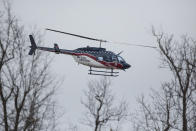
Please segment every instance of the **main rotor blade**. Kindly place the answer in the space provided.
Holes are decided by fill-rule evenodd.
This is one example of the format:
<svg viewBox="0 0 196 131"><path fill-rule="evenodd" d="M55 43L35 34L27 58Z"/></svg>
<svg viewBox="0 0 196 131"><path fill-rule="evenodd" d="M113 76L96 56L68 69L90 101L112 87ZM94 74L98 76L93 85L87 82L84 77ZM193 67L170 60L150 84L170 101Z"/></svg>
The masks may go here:
<svg viewBox="0 0 196 131"><path fill-rule="evenodd" d="M70 33L56 30L46 28L46 30L47 30L60 33L69 35L78 37L91 40L102 42L108 42L106 40L98 39L84 36Z"/></svg>
<svg viewBox="0 0 196 131"><path fill-rule="evenodd" d="M108 43L117 44L124 45L133 46L137 46L149 48L154 48L154 49L158 47L145 45L139 44L135 44L123 42L117 42L107 41Z"/></svg>
<svg viewBox="0 0 196 131"><path fill-rule="evenodd" d="M69 35L78 37L91 40L102 42L106 42L116 44L124 45L133 46L137 46L151 48L157 48L157 47L145 45L138 44L134 44L123 42L118 42L108 41L100 39L93 38L80 35L70 33L57 30L47 28L45 29L51 31L55 32Z"/></svg>

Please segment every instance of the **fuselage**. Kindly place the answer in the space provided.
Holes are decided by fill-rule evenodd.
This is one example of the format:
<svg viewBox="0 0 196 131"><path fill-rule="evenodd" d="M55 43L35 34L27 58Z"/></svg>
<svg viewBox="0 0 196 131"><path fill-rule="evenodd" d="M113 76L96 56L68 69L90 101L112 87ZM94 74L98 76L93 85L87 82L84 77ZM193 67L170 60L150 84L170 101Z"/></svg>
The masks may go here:
<svg viewBox="0 0 196 131"><path fill-rule="evenodd" d="M82 64L86 66L98 68L116 69L119 69L124 70L129 68L130 66L130 65L126 63L124 59L120 56L110 51L106 51L106 49L105 48L93 47L89 47L89 46L72 50L59 49L57 43L56 45L55 43L54 48L42 47L37 47L37 49L46 51L53 52L57 54L64 54L73 56L74 59L77 63Z"/></svg>

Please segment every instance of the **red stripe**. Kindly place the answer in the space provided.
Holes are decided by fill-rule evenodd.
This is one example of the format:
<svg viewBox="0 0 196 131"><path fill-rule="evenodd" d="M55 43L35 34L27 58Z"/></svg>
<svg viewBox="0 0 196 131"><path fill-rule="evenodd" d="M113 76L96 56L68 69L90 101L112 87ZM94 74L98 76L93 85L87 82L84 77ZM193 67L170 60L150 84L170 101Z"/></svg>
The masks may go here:
<svg viewBox="0 0 196 131"><path fill-rule="evenodd" d="M108 67L114 67L120 69L122 69L123 65L122 67L122 64L113 62L99 61L97 61L96 57L88 54L86 53L71 53L69 54L79 56L83 55L89 57L98 62L101 64L102 64ZM63 53L66 54L68 53Z"/></svg>

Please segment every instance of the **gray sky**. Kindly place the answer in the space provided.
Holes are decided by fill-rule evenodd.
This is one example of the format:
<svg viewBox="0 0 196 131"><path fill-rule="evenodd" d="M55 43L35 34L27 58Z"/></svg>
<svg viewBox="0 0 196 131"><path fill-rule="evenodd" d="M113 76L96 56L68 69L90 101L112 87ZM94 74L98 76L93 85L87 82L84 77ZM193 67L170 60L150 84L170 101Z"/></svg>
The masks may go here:
<svg viewBox="0 0 196 131"><path fill-rule="evenodd" d="M14 12L19 18L28 28L36 25L42 32L46 28L50 28L97 38L115 41L130 42L128 43L150 45L156 46L156 42L151 33L151 26L154 25L157 30L161 30L176 35L177 40L181 35L186 34L191 36L196 39L196 0L106 0L35 0L14 0L13 8ZM152 49L128 46L120 45L104 44L102 45L108 49L117 53L123 50L122 56L132 67L125 72L121 70L119 78L111 78L112 82L112 88L115 95L120 99L122 97L128 101L130 106L130 111L133 111L136 107L136 97L140 94L148 94L150 88L159 89L161 82L170 80L170 75L167 69L159 69L160 64L159 55L156 51ZM88 71L88 67L75 63L72 57L64 55L51 55L54 56L54 60L52 64L53 73L59 76L65 77L64 82L57 93L57 97L58 105L62 106L65 110L65 114L60 123L62 129L68 126L69 123L78 124L84 113L84 109L80 102L81 99L84 95L83 90L87 89L87 84L90 79L98 79L101 77L87 75ZM51 32L45 32L45 46L53 47L54 42L58 43L60 48L73 49L84 46L100 46L95 42ZM79 125L81 129L85 130L85 126ZM126 129L124 125L124 130L131 128L126 125Z"/></svg>

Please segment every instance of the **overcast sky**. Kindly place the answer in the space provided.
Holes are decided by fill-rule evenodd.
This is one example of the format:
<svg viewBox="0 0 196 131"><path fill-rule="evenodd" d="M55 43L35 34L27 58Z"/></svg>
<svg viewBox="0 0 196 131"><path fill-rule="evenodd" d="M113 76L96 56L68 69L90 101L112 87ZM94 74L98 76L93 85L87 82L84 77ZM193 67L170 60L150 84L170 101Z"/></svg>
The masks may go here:
<svg viewBox="0 0 196 131"><path fill-rule="evenodd" d="M30 28L36 25L38 29L45 33L45 45L49 47L53 47L53 42L58 43L60 48L71 49L87 46L99 46L96 42L85 40L78 38L52 32L44 32L44 28L50 28L97 38L115 41L127 42L137 44L151 45L156 46L156 42L151 33L151 26L153 25L157 29L176 36L177 39L184 34L191 36L196 39L196 0L13 0L13 8L15 15L17 15L22 23L28 28ZM159 89L161 83L170 80L171 76L168 70L159 68L160 62L158 52L153 49L120 45L104 44L102 45L108 49L117 53L123 50L122 56L132 67L125 72L121 71L119 77L111 78L112 82L112 90L118 99L125 98L129 103L130 111L133 111L136 107L136 97L142 93L148 95L150 88ZM89 80L101 78L98 76L88 76L88 67L75 63L72 57L64 55L58 55L52 54L54 60L52 63L52 71L58 76L65 77L64 82L57 92L57 99L59 107L65 110L65 114L60 123L62 129L66 128L69 123L77 124L81 128L80 131L85 131L85 127L79 124L80 120L84 114L84 109L80 102L82 97L84 97L83 91L87 89L87 84ZM123 130L132 129L131 128L126 125Z"/></svg>

